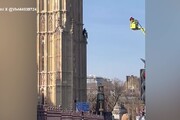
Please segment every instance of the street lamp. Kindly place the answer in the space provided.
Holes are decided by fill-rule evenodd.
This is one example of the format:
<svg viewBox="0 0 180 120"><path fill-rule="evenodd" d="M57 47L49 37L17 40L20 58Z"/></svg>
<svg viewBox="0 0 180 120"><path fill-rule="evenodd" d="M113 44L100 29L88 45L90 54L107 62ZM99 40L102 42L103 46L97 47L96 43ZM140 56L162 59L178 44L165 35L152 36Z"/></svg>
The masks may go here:
<svg viewBox="0 0 180 120"><path fill-rule="evenodd" d="M96 109L99 111L100 115L103 115L103 111L104 111L103 107L104 99L104 90L103 92L104 86L102 85L98 85L98 89L97 100L97 104L100 104L96 106L100 106Z"/></svg>
<svg viewBox="0 0 180 120"><path fill-rule="evenodd" d="M144 64L144 69L146 67L146 63L145 59L140 58L141 60Z"/></svg>

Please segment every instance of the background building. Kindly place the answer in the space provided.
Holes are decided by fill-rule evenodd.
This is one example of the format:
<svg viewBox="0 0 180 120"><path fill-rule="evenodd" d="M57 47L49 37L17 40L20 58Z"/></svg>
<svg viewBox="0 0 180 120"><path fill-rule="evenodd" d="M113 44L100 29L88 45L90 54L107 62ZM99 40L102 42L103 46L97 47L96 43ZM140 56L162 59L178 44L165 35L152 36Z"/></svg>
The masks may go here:
<svg viewBox="0 0 180 120"><path fill-rule="evenodd" d="M126 91L128 94L132 94L132 93L137 95L138 97L140 95L141 87L141 82L139 77L131 75L132 76L126 76L127 80L126 78L125 85Z"/></svg>
<svg viewBox="0 0 180 120"><path fill-rule="evenodd" d="M80 101L86 101L86 56L87 32L83 28L83 5L82 0L74 1L76 0L37 0L37 52L38 74L38 86L39 102L44 103L55 106L60 105L64 108L70 108L74 107L74 103Z"/></svg>
<svg viewBox="0 0 180 120"><path fill-rule="evenodd" d="M132 75L130 76L126 76L127 79L126 79L125 83L126 99L124 103L125 103L125 107L127 108L128 112L129 113L132 120L135 120L136 116L138 116L140 112L142 105L143 107L143 102L141 100L141 82L139 77Z"/></svg>
<svg viewBox="0 0 180 120"><path fill-rule="evenodd" d="M107 93L108 91L110 94L112 82L110 79L102 77L94 76L95 75L90 75L88 76L87 77L87 94L92 93L90 94L94 93L92 94L97 94L97 89L99 85L103 85L105 88Z"/></svg>

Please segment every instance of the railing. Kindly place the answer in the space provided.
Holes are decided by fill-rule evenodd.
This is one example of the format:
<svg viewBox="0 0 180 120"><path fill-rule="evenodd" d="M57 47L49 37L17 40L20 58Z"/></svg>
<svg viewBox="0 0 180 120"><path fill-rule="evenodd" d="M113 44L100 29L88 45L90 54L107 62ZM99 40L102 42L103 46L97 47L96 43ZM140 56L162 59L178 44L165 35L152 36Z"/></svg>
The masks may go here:
<svg viewBox="0 0 180 120"><path fill-rule="evenodd" d="M52 107L38 106L37 111L37 120L104 120L104 117L102 116L91 114L89 113L77 112L70 110L63 110L59 107Z"/></svg>

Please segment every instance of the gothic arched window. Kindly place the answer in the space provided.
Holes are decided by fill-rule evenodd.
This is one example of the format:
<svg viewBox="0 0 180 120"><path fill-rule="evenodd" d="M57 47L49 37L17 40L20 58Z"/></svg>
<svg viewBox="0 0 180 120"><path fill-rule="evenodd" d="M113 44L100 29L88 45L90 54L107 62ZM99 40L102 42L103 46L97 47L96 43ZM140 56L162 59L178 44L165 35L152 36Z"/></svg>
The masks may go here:
<svg viewBox="0 0 180 120"><path fill-rule="evenodd" d="M40 11L43 11L44 9L44 0L40 0Z"/></svg>
<svg viewBox="0 0 180 120"><path fill-rule="evenodd" d="M52 18L52 14L49 14L48 17L48 30L51 31L52 31L53 25Z"/></svg>
<svg viewBox="0 0 180 120"><path fill-rule="evenodd" d="M48 0L48 11L52 11L53 9L53 0Z"/></svg>
<svg viewBox="0 0 180 120"><path fill-rule="evenodd" d="M53 61L52 56L53 58L52 54L53 50L53 45L52 34L49 34L48 37L48 71L52 71L52 67Z"/></svg>
<svg viewBox="0 0 180 120"><path fill-rule="evenodd" d="M54 10L58 10L59 1L57 0L55 0L54 5Z"/></svg>
<svg viewBox="0 0 180 120"><path fill-rule="evenodd" d="M45 42L44 35L41 35L40 38L40 71L44 71L44 46Z"/></svg>
<svg viewBox="0 0 180 120"><path fill-rule="evenodd" d="M43 13L40 17L40 29L41 33L43 31L45 31L45 15Z"/></svg>

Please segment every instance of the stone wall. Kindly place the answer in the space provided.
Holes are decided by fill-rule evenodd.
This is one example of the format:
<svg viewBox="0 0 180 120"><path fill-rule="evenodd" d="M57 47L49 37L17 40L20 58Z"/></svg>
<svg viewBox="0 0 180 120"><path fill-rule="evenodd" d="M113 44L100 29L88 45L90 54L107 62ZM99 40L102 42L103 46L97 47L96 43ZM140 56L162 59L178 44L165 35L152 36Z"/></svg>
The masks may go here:
<svg viewBox="0 0 180 120"><path fill-rule="evenodd" d="M38 106L37 113L37 120L104 120L104 117L102 116L91 114L89 113L77 112L69 110L63 110L59 107L50 107Z"/></svg>

